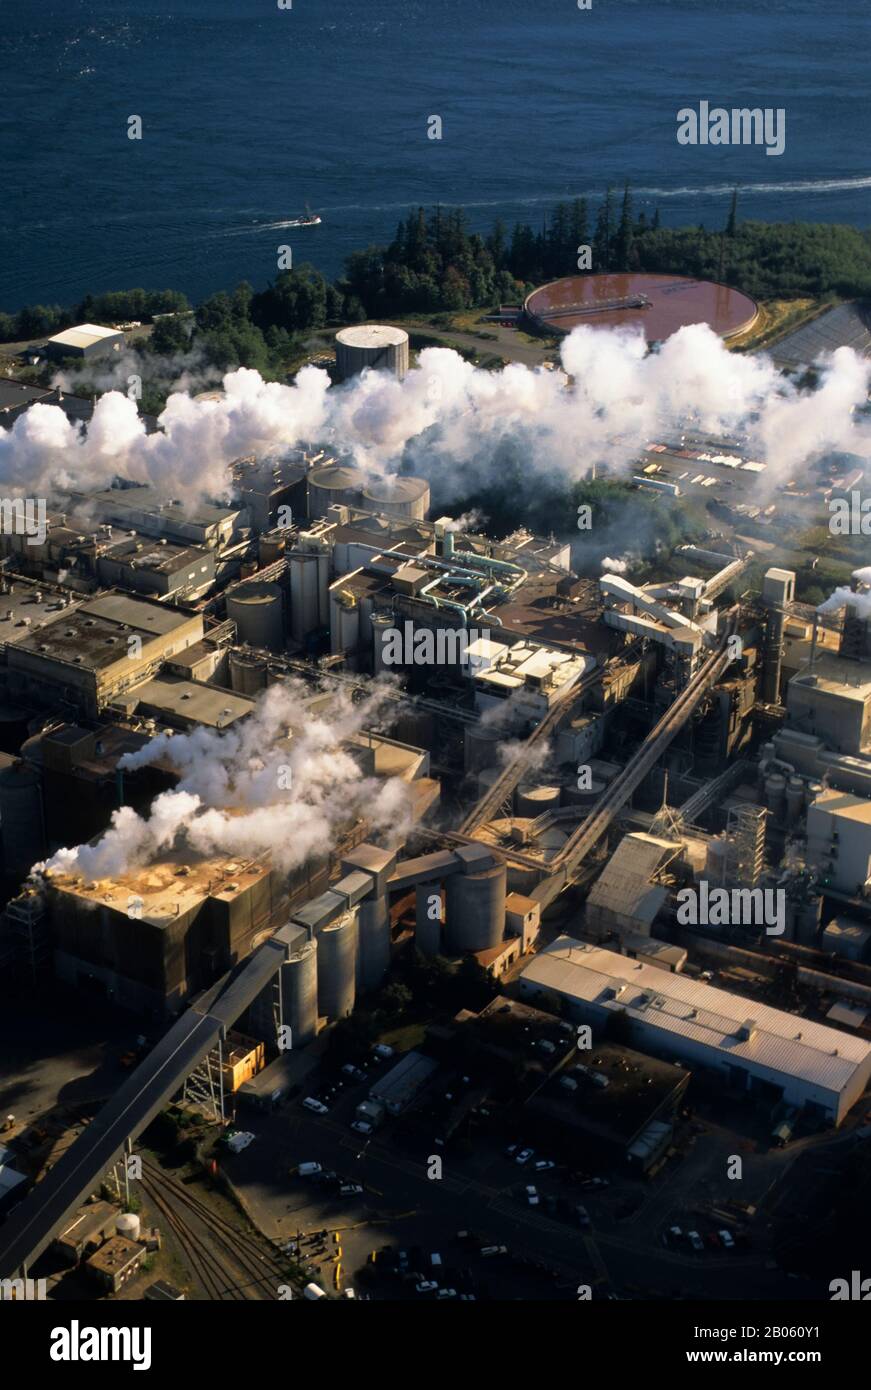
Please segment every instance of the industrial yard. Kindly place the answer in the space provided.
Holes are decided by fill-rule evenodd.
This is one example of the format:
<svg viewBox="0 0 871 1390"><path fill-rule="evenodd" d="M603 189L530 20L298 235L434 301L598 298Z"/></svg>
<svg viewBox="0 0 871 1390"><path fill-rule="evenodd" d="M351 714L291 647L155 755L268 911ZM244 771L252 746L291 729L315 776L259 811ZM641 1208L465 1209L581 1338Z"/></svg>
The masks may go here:
<svg viewBox="0 0 871 1390"><path fill-rule="evenodd" d="M0 942L10 1044L2 1097L0 1273L46 1281L51 1299L147 1301L812 1301L825 1298L830 1276L812 1256L843 1186L865 1186L871 1114L871 571L858 566L823 604L800 600L798 575L754 533L778 515L773 464L749 438L657 416L626 462L627 496L676 510L716 491L728 529L595 564L573 519L543 536L523 526L491 535L481 515L454 516L435 472L377 468L334 429L304 444L234 451L223 488L180 497L133 477L53 488L42 534L0 533L0 842L3 895ZM366 324L339 330L325 398L414 390L421 368L402 327ZM865 464L820 451L800 498L808 526L868 483ZM562 281L527 316L647 313L595 291L590 314ZM830 1242L851 1269L861 1258L863 1229L845 1224ZM552 410L576 390L571 374L542 371ZM191 407L233 413L232 387ZM724 336L755 307L721 304ZM5 428L50 407L34 397ZM702 292L670 302L705 315Z"/></svg>

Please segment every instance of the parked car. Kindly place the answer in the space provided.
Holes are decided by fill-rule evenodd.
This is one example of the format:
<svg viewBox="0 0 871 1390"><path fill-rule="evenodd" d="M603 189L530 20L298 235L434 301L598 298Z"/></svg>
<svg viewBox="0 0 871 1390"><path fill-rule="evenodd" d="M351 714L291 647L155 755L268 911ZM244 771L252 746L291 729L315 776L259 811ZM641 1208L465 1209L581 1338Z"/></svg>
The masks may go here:
<svg viewBox="0 0 871 1390"><path fill-rule="evenodd" d="M315 1113L322 1114L328 1113L329 1107L321 1101L310 1096L305 1098L302 1102L303 1107Z"/></svg>
<svg viewBox="0 0 871 1390"><path fill-rule="evenodd" d="M663 1243L666 1247L673 1248L677 1247L682 1243L683 1237L683 1229L676 1225L669 1228L663 1235Z"/></svg>
<svg viewBox="0 0 871 1390"><path fill-rule="evenodd" d="M523 1166L534 1156L534 1149L530 1148L523 1148L516 1156L515 1161L518 1165Z"/></svg>
<svg viewBox="0 0 871 1390"><path fill-rule="evenodd" d="M428 1294L439 1291L437 1282L429 1280L424 1280L416 1285L416 1292L419 1294Z"/></svg>
<svg viewBox="0 0 871 1390"><path fill-rule="evenodd" d="M687 1232L687 1238L692 1249L697 1252L704 1252L704 1244L699 1233L693 1230Z"/></svg>
<svg viewBox="0 0 871 1390"><path fill-rule="evenodd" d="M365 1079L365 1072L351 1063L347 1063L341 1067L342 1073L348 1077L356 1081L361 1081Z"/></svg>
<svg viewBox="0 0 871 1390"><path fill-rule="evenodd" d="M530 1206L536 1206L540 1204L540 1199L536 1187L532 1185L528 1185L525 1190L527 1201Z"/></svg>
<svg viewBox="0 0 871 1390"><path fill-rule="evenodd" d="M439 1300L446 1299L452 1299L457 1298L457 1290L452 1288L440 1288L437 1292L437 1297Z"/></svg>
<svg viewBox="0 0 871 1390"><path fill-rule="evenodd" d="M389 1045L381 1043L377 1043L373 1045L372 1051L375 1056L381 1059L391 1058L394 1054L394 1049Z"/></svg>
<svg viewBox="0 0 871 1390"><path fill-rule="evenodd" d="M591 1220L587 1208L581 1204L577 1204L575 1208L576 1215L581 1228L586 1230L591 1228Z"/></svg>
<svg viewBox="0 0 871 1390"><path fill-rule="evenodd" d="M720 1241L724 1249L731 1250L735 1248L736 1243L732 1233L725 1229L721 1229L718 1233Z"/></svg>
<svg viewBox="0 0 871 1390"><path fill-rule="evenodd" d="M592 1177L584 1180L580 1186L585 1190L602 1189L607 1188L610 1184L608 1179L600 1177Z"/></svg>
<svg viewBox="0 0 871 1390"><path fill-rule="evenodd" d="M322 1166L319 1162L307 1161L299 1164L297 1170L298 1175L305 1177L318 1175L322 1173Z"/></svg>
<svg viewBox="0 0 871 1390"><path fill-rule="evenodd" d="M370 1135L373 1131L373 1126L366 1121L356 1120L351 1123L352 1130L365 1135Z"/></svg>
<svg viewBox="0 0 871 1390"><path fill-rule="evenodd" d="M346 1196L362 1194L364 1190L362 1185L354 1183L346 1183L340 1186L340 1195Z"/></svg>
<svg viewBox="0 0 871 1390"><path fill-rule="evenodd" d="M535 1162L534 1169L539 1172L552 1170L556 1166L553 1161L541 1159Z"/></svg>
<svg viewBox="0 0 871 1390"><path fill-rule="evenodd" d="M508 1252L506 1246L502 1245L483 1246L480 1251L480 1255L485 1258L492 1257L498 1255L506 1255Z"/></svg>

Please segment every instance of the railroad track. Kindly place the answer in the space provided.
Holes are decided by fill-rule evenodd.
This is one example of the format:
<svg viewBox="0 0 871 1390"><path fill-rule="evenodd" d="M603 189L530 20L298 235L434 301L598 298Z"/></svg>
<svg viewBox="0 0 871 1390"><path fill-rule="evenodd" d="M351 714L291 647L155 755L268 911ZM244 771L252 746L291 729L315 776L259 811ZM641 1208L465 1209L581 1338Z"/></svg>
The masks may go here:
<svg viewBox="0 0 871 1390"><path fill-rule="evenodd" d="M192 1267L213 1301L241 1301L277 1299L279 1285L289 1283L290 1277L287 1268L256 1239L225 1220L189 1191L185 1185L172 1178L149 1160L145 1160L142 1179L144 1190L167 1221Z"/></svg>

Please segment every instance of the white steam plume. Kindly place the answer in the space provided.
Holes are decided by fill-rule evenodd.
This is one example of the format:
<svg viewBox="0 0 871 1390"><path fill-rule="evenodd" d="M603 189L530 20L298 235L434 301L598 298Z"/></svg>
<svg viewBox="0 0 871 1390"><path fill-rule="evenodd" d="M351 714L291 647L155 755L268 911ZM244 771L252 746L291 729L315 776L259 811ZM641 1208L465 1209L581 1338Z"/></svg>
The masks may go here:
<svg viewBox="0 0 871 1390"><path fill-rule="evenodd" d="M518 447L531 469L572 479L588 474L589 468L621 469L635 460L647 441L691 418L704 431L745 431L769 468L759 486L772 492L822 450L832 448L871 458L871 425L856 413L867 397L871 364L844 347L819 362L819 385L804 391L782 376L767 357L733 355L705 324L681 328L652 354L641 333L577 327L562 344L561 357L572 384L566 387L557 373L511 363L497 373L476 369L450 349L427 348L402 382L385 373L368 373L332 390L325 372L306 366L291 385L264 382L257 372L242 368L224 377L225 396L219 400L194 400L182 393L171 396L160 418L161 431L147 437L134 402L115 392L101 397L87 433L69 423L59 406L35 405L0 435L0 486L51 496L66 487L82 490L108 484L116 474L156 485L175 497L227 496L229 464L245 455L275 456L306 443L318 442L352 452L358 464L376 474L395 471L400 463L433 477L459 497L500 476L500 452L508 444Z"/></svg>
<svg viewBox="0 0 871 1390"><path fill-rule="evenodd" d="M159 762L171 764L181 775L176 789L159 794L145 819L126 806L113 814L111 828L95 843L58 851L47 864L35 865L35 871L77 872L92 880L136 870L172 848L200 855L254 855L270 850L275 867L287 872L314 856L324 857L355 818L365 818L373 832L386 832L397 842L410 827L410 802L406 784L399 779L366 778L342 742L378 720L386 696L383 686L355 706L339 691L326 712L313 712L300 682L287 682L270 687L261 697L254 714L235 728L222 732L199 728L188 734L160 734L137 752L125 755L119 766L130 770Z"/></svg>
<svg viewBox="0 0 871 1390"><path fill-rule="evenodd" d="M625 574L629 567L628 562L622 559L605 556L601 562L603 570L620 574Z"/></svg>

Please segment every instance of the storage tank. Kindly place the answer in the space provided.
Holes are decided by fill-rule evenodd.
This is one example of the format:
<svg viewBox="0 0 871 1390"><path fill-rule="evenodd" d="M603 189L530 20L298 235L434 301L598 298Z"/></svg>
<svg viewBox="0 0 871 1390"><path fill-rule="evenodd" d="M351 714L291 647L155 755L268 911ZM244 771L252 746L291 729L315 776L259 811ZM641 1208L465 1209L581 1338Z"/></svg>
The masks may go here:
<svg viewBox="0 0 871 1390"><path fill-rule="evenodd" d="M439 883L416 884L415 946L423 956L431 958L439 954L441 950L442 916L444 911ZM441 904L438 918L430 915L431 902L435 897L439 898Z"/></svg>
<svg viewBox="0 0 871 1390"><path fill-rule="evenodd" d="M281 971L282 1005L283 1023L291 1028L290 1039L292 1049L302 1047L314 1040L317 1034L318 1008L318 946L316 940L310 940L290 954Z"/></svg>
<svg viewBox="0 0 871 1390"><path fill-rule="evenodd" d="M325 516L330 506L335 504L360 506L366 476L354 466L334 463L316 467L310 471L307 478L308 516L311 521Z"/></svg>
<svg viewBox="0 0 871 1390"><path fill-rule="evenodd" d="M452 952L489 950L501 945L504 936L505 920L506 868L503 862L478 872L458 875L446 879L446 937L448 949Z"/></svg>
<svg viewBox="0 0 871 1390"><path fill-rule="evenodd" d="M558 809L560 805L560 786L527 786L518 788L516 794L516 814L520 817L526 817L534 819L546 812Z"/></svg>
<svg viewBox="0 0 871 1390"><path fill-rule="evenodd" d="M291 633L295 641L302 642L312 633L327 625L329 613L328 606L329 556L315 553L295 553L289 557L289 566L291 605L290 625Z"/></svg>
<svg viewBox="0 0 871 1390"><path fill-rule="evenodd" d="M409 337L404 330L390 326L365 323L342 329L336 335L336 363L339 380L344 381L367 368L377 370L388 370L400 380L407 374L409 363Z"/></svg>
<svg viewBox="0 0 871 1390"><path fill-rule="evenodd" d="M799 777L793 776L788 779L786 790L786 822L790 825L795 824L800 817L804 804L804 781Z"/></svg>
<svg viewBox="0 0 871 1390"><path fill-rule="evenodd" d="M280 587L274 583L254 580L243 584L226 596L227 617L235 622L240 641L257 648L279 651L284 649L283 593Z"/></svg>
<svg viewBox="0 0 871 1390"><path fill-rule="evenodd" d="M379 898L367 898L359 903L358 912L357 988L363 993L377 988L382 984L390 965L391 947L389 907L386 896Z"/></svg>
<svg viewBox="0 0 871 1390"><path fill-rule="evenodd" d="M464 732L465 771L470 772L479 772L497 763L499 747L504 740L504 730L488 725L466 725Z"/></svg>
<svg viewBox="0 0 871 1390"><path fill-rule="evenodd" d="M782 821L785 813L786 799L786 777L779 773L771 773L765 779L765 794L767 807L775 821Z"/></svg>
<svg viewBox="0 0 871 1390"><path fill-rule="evenodd" d="M372 618L373 642L373 672L376 677L383 674L395 673L395 668L392 663L385 662L384 653L387 642L396 629L396 624L392 615L375 613Z"/></svg>
<svg viewBox="0 0 871 1390"><path fill-rule="evenodd" d="M604 793L606 786L605 781L592 778L589 788L583 790L573 784L563 789L562 799L563 805L585 809L591 807Z"/></svg>
<svg viewBox="0 0 871 1390"><path fill-rule="evenodd" d="M317 995L319 1013L331 1020L348 1016L353 1011L356 992L356 970L358 935L357 916L355 911L344 914L322 929L318 936Z"/></svg>
<svg viewBox="0 0 871 1390"><path fill-rule="evenodd" d="M0 835L2 839L2 857L3 869L6 874L22 877L28 873L33 864L44 857L46 849L44 830L42 791L39 772L21 760L0 753Z"/></svg>
<svg viewBox="0 0 871 1390"><path fill-rule="evenodd" d="M266 688L268 667L266 661L252 652L231 651L229 658L230 684L233 692L247 696L253 696Z"/></svg>
<svg viewBox="0 0 871 1390"><path fill-rule="evenodd" d="M122 1213L117 1216L115 1223L116 1233L119 1235L135 1241L139 1239L141 1226L140 1217L135 1213Z"/></svg>
<svg viewBox="0 0 871 1390"><path fill-rule="evenodd" d="M498 767L494 766L486 768L477 775L477 796L479 800L490 791L495 783L501 775L502 769Z"/></svg>
<svg viewBox="0 0 871 1390"><path fill-rule="evenodd" d="M412 476L390 476L373 480L364 490L362 504L365 508L394 517L412 520L424 520L428 514L430 503L430 490L428 482L424 479Z"/></svg>
<svg viewBox="0 0 871 1390"><path fill-rule="evenodd" d="M357 597L350 591L335 587L330 593L330 634L331 652L335 654L352 652L357 649L360 639L360 615Z"/></svg>

